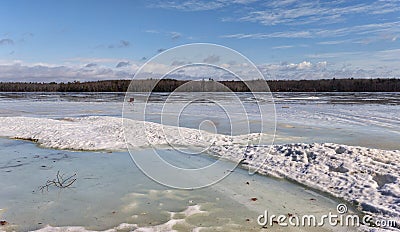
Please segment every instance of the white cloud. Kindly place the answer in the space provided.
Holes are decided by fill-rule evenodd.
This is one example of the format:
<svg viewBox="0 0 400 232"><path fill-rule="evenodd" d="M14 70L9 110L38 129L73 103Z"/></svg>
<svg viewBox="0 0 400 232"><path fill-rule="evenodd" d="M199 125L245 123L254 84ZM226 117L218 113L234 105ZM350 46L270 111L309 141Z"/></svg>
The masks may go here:
<svg viewBox="0 0 400 232"><path fill-rule="evenodd" d="M391 69L387 67L379 67L381 68L369 67L371 68L355 66L337 67L334 65L328 65L328 61L309 62L311 61L304 61L299 63L286 63L286 62L279 64L266 64L258 65L258 67L266 77L270 77L267 79L280 80L290 80L313 79L321 79L344 78L391 78L396 77L396 72ZM399 70L397 70L397 75L400 74Z"/></svg>
<svg viewBox="0 0 400 232"><path fill-rule="evenodd" d="M308 69L312 67L312 66L311 62L304 61L298 64L297 65L297 69L301 69L300 70L304 69Z"/></svg>
<svg viewBox="0 0 400 232"><path fill-rule="evenodd" d="M299 62L288 62L261 64L257 66L265 76L270 79L305 79L336 78L368 78L372 77L391 78L400 76L400 69L395 65L399 63L400 49L385 50L379 51L372 54L361 53L352 55L375 60L371 65L368 60L359 58L359 63L352 62L351 66L345 65L347 60L341 60L342 53L328 54L320 54L310 59ZM100 62L110 61L109 59L95 58L81 58L78 60L89 61L97 61L97 63L90 62L58 65L56 64L38 63L30 64L19 61L0 61L0 81L32 81L49 82L54 81L58 82L79 81L88 81L118 79L131 79L133 75L140 67L141 63L133 61L124 61L123 65L119 65L120 59L116 62L112 62L112 66L106 66ZM195 79L212 77L216 80L231 80L234 76L228 75L226 71L208 67L196 66L188 66L183 69L170 74L168 78L186 79L193 78ZM138 78L160 78L165 74L170 71L170 65L151 62L146 65L146 69L142 70L142 75ZM222 63L221 67L233 71L243 78L248 79L255 75L248 73L249 68L240 63ZM323 57L336 57L336 61L328 63ZM98 64L88 67L84 66L88 64ZM209 57L215 61L218 57Z"/></svg>
<svg viewBox="0 0 400 232"><path fill-rule="evenodd" d="M304 62L296 63L285 63L285 62L280 65L282 66L275 66L275 69L284 70L306 70L312 68L314 65L309 61L302 61Z"/></svg>
<svg viewBox="0 0 400 232"><path fill-rule="evenodd" d="M317 62L316 66L319 68L325 68L327 65L327 61L320 61L322 62Z"/></svg>
<svg viewBox="0 0 400 232"><path fill-rule="evenodd" d="M115 68L116 65L121 59L96 58L72 58L73 63L69 62L62 64L40 63L29 63L19 60L8 61L6 60L0 60L0 81L34 81L47 82L54 81L59 82L64 81L64 82L77 80L82 81L107 80L108 79L129 79L139 67L141 63L135 62L129 63L122 67Z"/></svg>
<svg viewBox="0 0 400 232"><path fill-rule="evenodd" d="M34 81L47 82L54 81L58 82L65 81L71 81L75 80L86 81L106 79L127 79L131 77L131 74L127 72L117 72L109 68L100 67L96 68L89 69L85 68L69 67L65 66L53 66L55 67L38 65L33 66L29 66L18 64L13 65L0 65L0 72L2 73L0 81Z"/></svg>

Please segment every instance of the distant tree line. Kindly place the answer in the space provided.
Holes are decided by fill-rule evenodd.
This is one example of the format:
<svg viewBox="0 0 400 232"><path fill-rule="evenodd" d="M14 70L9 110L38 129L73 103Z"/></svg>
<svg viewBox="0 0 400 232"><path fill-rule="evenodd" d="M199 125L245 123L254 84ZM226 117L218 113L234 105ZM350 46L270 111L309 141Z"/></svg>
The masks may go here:
<svg viewBox="0 0 400 232"><path fill-rule="evenodd" d="M64 83L60 83L52 82L48 83L28 82L0 82L0 91L3 92L125 92L129 85L129 80L106 80L104 81L82 82L77 81Z"/></svg>
<svg viewBox="0 0 400 232"><path fill-rule="evenodd" d="M152 91L157 92L186 91L209 92L226 91L230 89L235 92L249 92L248 84L254 86L265 80L257 80L245 82L239 81L219 81L207 80L190 82L186 80L163 79L159 81L150 79L147 80L132 80L110 80L87 82L81 82L77 81L65 83L57 83L53 82L49 83L27 82L0 82L0 92L124 92L128 90L136 92L145 92ZM400 79L393 78L391 79L351 79L331 79L309 80L281 80L267 81L272 92L366 92L400 92Z"/></svg>

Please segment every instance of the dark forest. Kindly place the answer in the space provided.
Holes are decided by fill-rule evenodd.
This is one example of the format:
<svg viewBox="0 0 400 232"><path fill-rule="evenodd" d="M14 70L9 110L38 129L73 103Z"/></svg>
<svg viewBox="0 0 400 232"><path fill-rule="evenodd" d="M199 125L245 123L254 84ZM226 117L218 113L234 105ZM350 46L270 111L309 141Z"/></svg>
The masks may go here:
<svg viewBox="0 0 400 232"><path fill-rule="evenodd" d="M189 81L183 80L164 79L160 81L154 80L134 80L130 86L131 80L110 80L87 82L79 82L57 83L53 82L49 83L27 82L0 82L0 92L123 92L127 91L128 86L130 91L137 92L146 92L150 91L159 92L171 92ZM351 79L332 79L310 80L283 80L267 81L272 92L400 92L400 79ZM206 92L221 91L214 87L219 82L235 92L248 92L249 88L246 85L250 83L255 84L264 80L260 80L248 81L248 83L239 81L221 81L217 82L212 80L196 81L198 87L193 88L188 91L197 91Z"/></svg>

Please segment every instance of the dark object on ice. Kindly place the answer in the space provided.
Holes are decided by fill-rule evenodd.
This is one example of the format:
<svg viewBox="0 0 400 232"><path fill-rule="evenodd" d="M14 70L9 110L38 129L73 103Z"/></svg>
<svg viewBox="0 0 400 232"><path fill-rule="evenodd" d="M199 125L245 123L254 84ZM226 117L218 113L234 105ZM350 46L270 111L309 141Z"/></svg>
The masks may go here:
<svg viewBox="0 0 400 232"><path fill-rule="evenodd" d="M3 226L8 224L8 222L3 220L1 222L0 220L0 225Z"/></svg>
<svg viewBox="0 0 400 232"><path fill-rule="evenodd" d="M254 197L249 200L253 201L257 201L258 199Z"/></svg>
<svg viewBox="0 0 400 232"><path fill-rule="evenodd" d="M24 138L18 137L14 137L14 139L18 140L29 141L34 142L38 142L38 139L30 138Z"/></svg>
<svg viewBox="0 0 400 232"><path fill-rule="evenodd" d="M39 190L44 191L45 188L47 192L50 186L54 186L59 188L61 189L70 187L76 180L76 172L74 175L67 177L69 178L64 179L64 174L60 174L60 171L58 171L55 179L51 180L47 180L47 181L45 185L39 187Z"/></svg>

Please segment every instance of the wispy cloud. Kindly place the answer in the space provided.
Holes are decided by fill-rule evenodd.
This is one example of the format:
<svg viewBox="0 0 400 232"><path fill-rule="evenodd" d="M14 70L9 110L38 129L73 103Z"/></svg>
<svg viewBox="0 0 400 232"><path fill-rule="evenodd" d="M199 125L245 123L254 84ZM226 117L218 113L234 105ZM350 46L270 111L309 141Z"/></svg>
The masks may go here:
<svg viewBox="0 0 400 232"><path fill-rule="evenodd" d="M152 6L150 7L169 9L174 9L184 11L198 11L213 10L221 8L227 5L227 3L223 1L212 1L205 3L204 1L196 0L188 0L186 1L158 1L154 4L149 5Z"/></svg>
<svg viewBox="0 0 400 232"><path fill-rule="evenodd" d="M400 49L385 49L387 50L367 51L341 52L333 52L313 54L306 54L305 57L311 59L326 59L331 61L332 66L335 66L339 71L343 65L346 64L345 70L349 70L348 65L351 64L353 70L357 69L362 70L375 70L377 74L381 72L381 77L393 77L400 78L400 68L398 65L400 61ZM389 72L392 76L387 76ZM354 77L358 77L356 74Z"/></svg>
<svg viewBox="0 0 400 232"><path fill-rule="evenodd" d="M84 67L88 68L92 67L96 67L98 65L95 63L88 63L90 64L86 64Z"/></svg>
<svg viewBox="0 0 400 232"><path fill-rule="evenodd" d="M151 34L155 34L153 35L157 34L167 37L173 40L176 40L181 38L182 37L182 33L174 31L164 31L149 29L151 30L147 30L144 32Z"/></svg>
<svg viewBox="0 0 400 232"><path fill-rule="evenodd" d="M3 38L5 39L0 39L0 45L10 45L14 44L14 41L13 40L8 38Z"/></svg>
<svg viewBox="0 0 400 232"><path fill-rule="evenodd" d="M354 35L354 34L359 35L367 35L392 32L390 33L393 33L400 32L400 21L394 21L396 22L374 23L366 24L362 25L358 25L349 27L345 27L334 29L325 29L312 30L313 34L313 35L317 36L326 37L335 37L346 36L351 34Z"/></svg>
<svg viewBox="0 0 400 232"><path fill-rule="evenodd" d="M332 40L319 42L316 44L323 45L334 45L346 43L353 42L355 41L351 39L347 39L345 40Z"/></svg>
<svg viewBox="0 0 400 232"><path fill-rule="evenodd" d="M180 38L182 35L181 33L177 32L170 32L170 35L172 40L176 40Z"/></svg>
<svg viewBox="0 0 400 232"><path fill-rule="evenodd" d="M150 7L167 9L171 9L183 11L204 11L215 10L230 6L231 5L248 5L257 2L259 2L259 0L225 0L209 1L195 0L191 0L175 1L167 0L165 1L158 1L152 4L150 4Z"/></svg>
<svg viewBox="0 0 400 232"><path fill-rule="evenodd" d="M330 52L328 53L323 53L313 54L309 54L305 55L306 57L311 58L318 58L316 59L323 58L334 58L347 57L356 56L362 54L362 52Z"/></svg>
<svg viewBox="0 0 400 232"><path fill-rule="evenodd" d="M125 48L130 46L130 42L126 40L120 40L119 42L115 44L111 44L107 46L107 47L111 49L116 48Z"/></svg>
<svg viewBox="0 0 400 232"><path fill-rule="evenodd" d="M166 50L165 48L159 48L158 50L157 48L157 53L160 53Z"/></svg>
<svg viewBox="0 0 400 232"><path fill-rule="evenodd" d="M95 63L93 64L102 63L102 64L109 63L116 63L120 61L120 59L116 58L107 58L89 57L75 57L73 58L69 58L64 60L67 62L84 63Z"/></svg>
<svg viewBox="0 0 400 232"><path fill-rule="evenodd" d="M351 2L346 2L346 6L342 1L328 1L324 2L318 1L288 1L274 0L266 3L264 9L259 9L251 11L244 16L238 19L240 21L244 21L257 22L266 25L289 24L293 25L317 23L331 24L347 20L346 16L358 14L365 14L369 15L386 14L399 11L400 9L400 3L397 1L376 1L372 3L368 2L355 4Z"/></svg>
<svg viewBox="0 0 400 232"><path fill-rule="evenodd" d="M375 56L377 58L386 61L391 61L400 62L400 49L390 49L388 50L382 50L377 52Z"/></svg>
<svg viewBox="0 0 400 232"><path fill-rule="evenodd" d="M202 61L205 63L214 64L220 61L220 57L216 55L211 55L209 56Z"/></svg>
<svg viewBox="0 0 400 232"><path fill-rule="evenodd" d="M264 33L258 33L242 34L244 33L235 34L223 35L220 37L225 38L229 38L246 39L248 38L253 39L257 39L276 38L310 38L314 36L308 31L286 31L284 32Z"/></svg>
<svg viewBox="0 0 400 232"><path fill-rule="evenodd" d="M161 33L157 30L151 29L147 30L144 31L147 33L156 34Z"/></svg>
<svg viewBox="0 0 400 232"><path fill-rule="evenodd" d="M22 34L22 38L21 38L17 41L21 42L25 42L30 39L34 37L34 33L30 32L26 32Z"/></svg>
<svg viewBox="0 0 400 232"><path fill-rule="evenodd" d="M295 47L292 45L283 45L281 46L275 46L271 48L273 49L287 49Z"/></svg>
<svg viewBox="0 0 400 232"><path fill-rule="evenodd" d="M118 68L124 67L129 65L131 63L127 61L121 61L120 63L119 61L115 67Z"/></svg>
<svg viewBox="0 0 400 232"><path fill-rule="evenodd" d="M125 40L121 40L120 42L120 46L122 47L126 47L130 45L130 42Z"/></svg>
<svg viewBox="0 0 400 232"><path fill-rule="evenodd" d="M359 3L348 1L335 0L331 1L308 1L286 0L273 0L260 3L253 5L258 0L222 0L205 2L198 0L185 0L183 1L159 1L149 6L157 8L171 9L183 11L201 11L216 10L234 5L246 5L246 11L236 11L237 15L229 17L228 21L243 21L256 22L265 25L269 25L286 24L293 25L317 23L330 24L345 21L347 16L352 16L356 14L373 15L380 15L392 13L400 11L400 2L396 0L380 0L372 2L365 2Z"/></svg>
<svg viewBox="0 0 400 232"><path fill-rule="evenodd" d="M233 38L244 39L248 38L255 39L280 38L331 38L342 37L350 35L378 35L384 33L400 33L400 20L395 22L377 23L338 28L334 29L321 29L317 28L309 29L305 31L286 31L267 33L253 33L245 34L241 33L237 34L223 35L220 37L225 38ZM326 41L325 44L329 44Z"/></svg>

